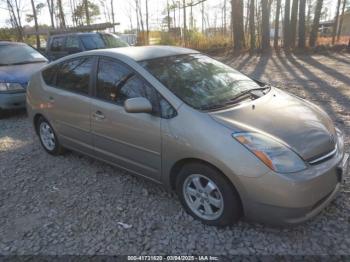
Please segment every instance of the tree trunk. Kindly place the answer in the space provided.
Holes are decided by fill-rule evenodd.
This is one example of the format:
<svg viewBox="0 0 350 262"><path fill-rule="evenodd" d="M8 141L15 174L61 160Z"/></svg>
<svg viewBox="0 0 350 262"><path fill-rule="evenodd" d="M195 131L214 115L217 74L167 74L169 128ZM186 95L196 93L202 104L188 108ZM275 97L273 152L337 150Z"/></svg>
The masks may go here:
<svg viewBox="0 0 350 262"><path fill-rule="evenodd" d="M111 14L113 26L113 33L115 33L115 20L114 7L114 3L113 5L114 0L111 0Z"/></svg>
<svg viewBox="0 0 350 262"><path fill-rule="evenodd" d="M223 16L224 24L224 32L223 30L224 35L226 35L227 27L227 19L226 14L227 4L227 0L224 0L224 12L223 14L224 18Z"/></svg>
<svg viewBox="0 0 350 262"><path fill-rule="evenodd" d="M261 5L262 3L262 26L261 30L262 34L262 49L265 50L269 49L270 47L270 27L269 20L270 16L269 7L269 0L262 0Z"/></svg>
<svg viewBox="0 0 350 262"><path fill-rule="evenodd" d="M296 47L295 46L296 40L297 26L298 8L298 0L293 0L292 5L291 19L290 24L290 43L292 48Z"/></svg>
<svg viewBox="0 0 350 262"><path fill-rule="evenodd" d="M167 22L168 32L170 32L170 13L169 0L167 0Z"/></svg>
<svg viewBox="0 0 350 262"><path fill-rule="evenodd" d="M183 41L185 46L186 46L187 40L187 30L186 19L187 21L186 14L186 2L187 1L183 0Z"/></svg>
<svg viewBox="0 0 350 262"><path fill-rule="evenodd" d="M60 26L63 28L66 28L65 17L63 10L62 3L62 1L61 0L57 0L57 3L59 11Z"/></svg>
<svg viewBox="0 0 350 262"><path fill-rule="evenodd" d="M35 25L36 39L36 46L38 50L40 47L40 38L39 33L38 22L36 8L34 2L34 0L31 0L31 4L32 8L34 21Z"/></svg>
<svg viewBox="0 0 350 262"><path fill-rule="evenodd" d="M146 36L147 40L146 38L146 43L149 44L149 19L148 4L148 0L146 0Z"/></svg>
<svg viewBox="0 0 350 262"><path fill-rule="evenodd" d="M335 43L335 39L337 34L338 26L339 18L339 14L341 2L341 0L338 0L336 12L336 14L333 27L332 38L332 45L336 44Z"/></svg>
<svg viewBox="0 0 350 262"><path fill-rule="evenodd" d="M84 0L84 8L86 19L86 24L89 25L90 25L90 20L89 5L88 0Z"/></svg>
<svg viewBox="0 0 350 262"><path fill-rule="evenodd" d="M323 2L323 0L317 0L315 11L313 24L312 25L312 30L311 28L309 43L310 47L314 47L316 44L317 39L318 35L319 24L321 13Z"/></svg>
<svg viewBox="0 0 350 262"><path fill-rule="evenodd" d="M306 4L306 0L300 0L299 11L299 31L298 46L299 48L304 49L306 44L305 29L305 18Z"/></svg>
<svg viewBox="0 0 350 262"><path fill-rule="evenodd" d="M276 49L278 48L279 36L279 25L281 4L281 0L277 0L276 7L275 25L274 38L274 48Z"/></svg>
<svg viewBox="0 0 350 262"><path fill-rule="evenodd" d="M243 13L243 1L241 0L232 0L232 4L231 5L232 9L233 27L234 49L236 50L240 50L244 48L245 46L244 34Z"/></svg>
<svg viewBox="0 0 350 262"><path fill-rule="evenodd" d="M54 19L54 4L53 0L47 0L47 3L49 11L51 23L51 27L54 28L55 28Z"/></svg>
<svg viewBox="0 0 350 262"><path fill-rule="evenodd" d="M250 39L250 47L253 51L256 47L256 43L255 28L255 0L250 0L250 8L249 21Z"/></svg>
<svg viewBox="0 0 350 262"><path fill-rule="evenodd" d="M342 29L344 16L346 4L347 2L347 0L343 0L342 13L340 19L338 30L337 35L337 41L341 40L340 39L340 37Z"/></svg>
<svg viewBox="0 0 350 262"><path fill-rule="evenodd" d="M283 38L284 47L287 48L289 47L290 35L290 0L286 0L285 3L284 19L284 23Z"/></svg>

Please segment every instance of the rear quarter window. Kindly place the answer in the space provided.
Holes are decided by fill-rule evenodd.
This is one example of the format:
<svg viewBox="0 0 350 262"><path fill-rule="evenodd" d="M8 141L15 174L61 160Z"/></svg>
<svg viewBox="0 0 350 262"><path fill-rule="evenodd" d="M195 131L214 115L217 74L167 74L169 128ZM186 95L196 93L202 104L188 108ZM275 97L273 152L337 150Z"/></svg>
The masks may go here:
<svg viewBox="0 0 350 262"><path fill-rule="evenodd" d="M42 77L46 85L54 86L55 85L56 77L58 69L58 66L56 65L54 66L52 66L42 71Z"/></svg>

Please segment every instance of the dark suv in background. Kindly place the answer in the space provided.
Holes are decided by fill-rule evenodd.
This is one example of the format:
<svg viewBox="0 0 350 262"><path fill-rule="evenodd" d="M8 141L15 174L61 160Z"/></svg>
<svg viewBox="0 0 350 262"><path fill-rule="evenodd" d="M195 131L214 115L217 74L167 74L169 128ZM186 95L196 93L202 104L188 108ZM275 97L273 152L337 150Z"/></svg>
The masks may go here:
<svg viewBox="0 0 350 262"><path fill-rule="evenodd" d="M129 45L117 36L113 34L107 33L71 33L67 34L63 34L50 36L48 40L46 50L46 54L49 60L52 61L68 55L84 51L96 49L114 48L121 47L125 47Z"/></svg>

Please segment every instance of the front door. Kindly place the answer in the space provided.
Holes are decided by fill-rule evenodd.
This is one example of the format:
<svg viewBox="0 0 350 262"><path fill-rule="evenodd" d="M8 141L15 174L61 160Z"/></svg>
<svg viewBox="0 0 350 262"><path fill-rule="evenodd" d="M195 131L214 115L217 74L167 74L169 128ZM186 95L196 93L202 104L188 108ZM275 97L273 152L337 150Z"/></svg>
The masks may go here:
<svg viewBox="0 0 350 262"><path fill-rule="evenodd" d="M157 112L159 108L156 90L148 85L134 72L129 68L115 60L107 58L100 58L98 66L96 82L96 93L94 98L91 103L91 126L96 154L97 156L140 175L146 176L152 179L159 180L161 169L161 138L160 131L161 119ZM127 113L124 109L123 105L125 100L134 97L145 97L149 99L154 109L154 113L150 114L144 113Z"/></svg>

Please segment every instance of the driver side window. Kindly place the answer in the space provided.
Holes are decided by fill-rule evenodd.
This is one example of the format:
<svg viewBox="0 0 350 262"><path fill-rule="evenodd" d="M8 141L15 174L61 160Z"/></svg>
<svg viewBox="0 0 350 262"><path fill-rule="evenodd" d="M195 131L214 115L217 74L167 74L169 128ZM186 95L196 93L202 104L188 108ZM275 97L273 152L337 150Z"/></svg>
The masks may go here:
<svg viewBox="0 0 350 262"><path fill-rule="evenodd" d="M123 106L125 101L130 98L141 97L145 97L151 102L154 115L169 118L173 110L171 106L154 88L150 86L133 71L120 63L107 58L101 58L100 57L98 67L96 89L96 96L101 99Z"/></svg>

